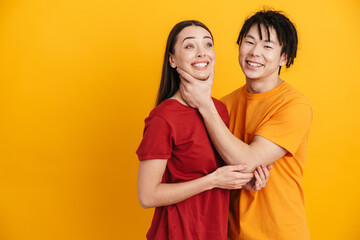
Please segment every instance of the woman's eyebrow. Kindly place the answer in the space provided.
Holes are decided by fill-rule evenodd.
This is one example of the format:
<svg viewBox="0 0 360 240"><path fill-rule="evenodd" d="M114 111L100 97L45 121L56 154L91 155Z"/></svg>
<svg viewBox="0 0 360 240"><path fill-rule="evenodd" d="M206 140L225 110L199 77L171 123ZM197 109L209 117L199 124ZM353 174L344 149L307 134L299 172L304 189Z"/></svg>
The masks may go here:
<svg viewBox="0 0 360 240"><path fill-rule="evenodd" d="M186 40L191 39L195 39L195 37L191 36L187 37L185 37L182 42L184 42ZM209 36L204 36L203 39L204 39L208 38L212 40L213 39Z"/></svg>
<svg viewBox="0 0 360 240"><path fill-rule="evenodd" d="M196 38L191 36L189 37L185 37L182 42L183 42L188 39L192 39Z"/></svg>

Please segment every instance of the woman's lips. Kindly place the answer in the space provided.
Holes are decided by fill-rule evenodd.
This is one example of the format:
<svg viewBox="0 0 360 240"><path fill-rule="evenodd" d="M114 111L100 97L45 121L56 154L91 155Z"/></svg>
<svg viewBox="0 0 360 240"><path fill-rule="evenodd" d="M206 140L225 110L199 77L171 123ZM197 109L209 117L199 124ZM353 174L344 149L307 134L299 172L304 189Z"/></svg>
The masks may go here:
<svg viewBox="0 0 360 240"><path fill-rule="evenodd" d="M191 64L194 68L199 69L206 69L209 63L210 62L196 62Z"/></svg>

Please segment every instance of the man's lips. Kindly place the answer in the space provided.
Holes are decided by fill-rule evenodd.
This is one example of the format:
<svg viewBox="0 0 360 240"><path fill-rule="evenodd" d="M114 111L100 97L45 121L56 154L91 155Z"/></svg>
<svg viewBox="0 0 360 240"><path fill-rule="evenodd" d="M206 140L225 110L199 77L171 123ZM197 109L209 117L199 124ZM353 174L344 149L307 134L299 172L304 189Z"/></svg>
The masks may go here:
<svg viewBox="0 0 360 240"><path fill-rule="evenodd" d="M265 65L262 64L257 62L246 60L246 63L251 66L254 67L261 67Z"/></svg>

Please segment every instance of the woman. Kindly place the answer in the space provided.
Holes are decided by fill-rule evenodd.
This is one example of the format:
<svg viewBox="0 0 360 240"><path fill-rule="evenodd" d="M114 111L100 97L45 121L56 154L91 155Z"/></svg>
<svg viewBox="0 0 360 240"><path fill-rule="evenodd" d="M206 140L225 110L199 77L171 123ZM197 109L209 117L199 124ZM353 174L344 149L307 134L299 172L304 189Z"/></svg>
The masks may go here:
<svg viewBox="0 0 360 240"><path fill-rule="evenodd" d="M180 79L176 69L178 67L186 71L195 78L205 80L213 73L215 58L213 43L213 37L209 29L203 24L197 21L183 21L174 26L169 35L165 52L162 75L156 106L145 121L145 127L143 139L137 151L140 162L138 176L138 195L140 203L144 208L156 207L151 227L147 235L147 239L202 239L223 240L227 239L229 189L240 189L246 185L247 189L255 191L263 187L268 178L268 170L259 168L255 175L257 183L252 185L248 182L253 179L255 173L248 173L240 172L247 166L241 165L226 166L216 152L208 136L201 117L198 111L190 106L183 100L179 90ZM220 101L213 99L219 113L226 124L228 123L228 114L226 108Z"/></svg>

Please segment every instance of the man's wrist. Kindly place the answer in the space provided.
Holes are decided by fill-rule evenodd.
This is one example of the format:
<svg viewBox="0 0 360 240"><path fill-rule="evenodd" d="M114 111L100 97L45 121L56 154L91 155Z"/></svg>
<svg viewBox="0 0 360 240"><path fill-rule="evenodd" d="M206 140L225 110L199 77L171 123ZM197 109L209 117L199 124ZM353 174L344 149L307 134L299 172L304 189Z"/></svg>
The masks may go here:
<svg viewBox="0 0 360 240"><path fill-rule="evenodd" d="M207 114L215 111L216 112L217 112L216 108L214 104L214 103L211 98L210 98L206 103L201 105L198 109L201 115L203 116Z"/></svg>

